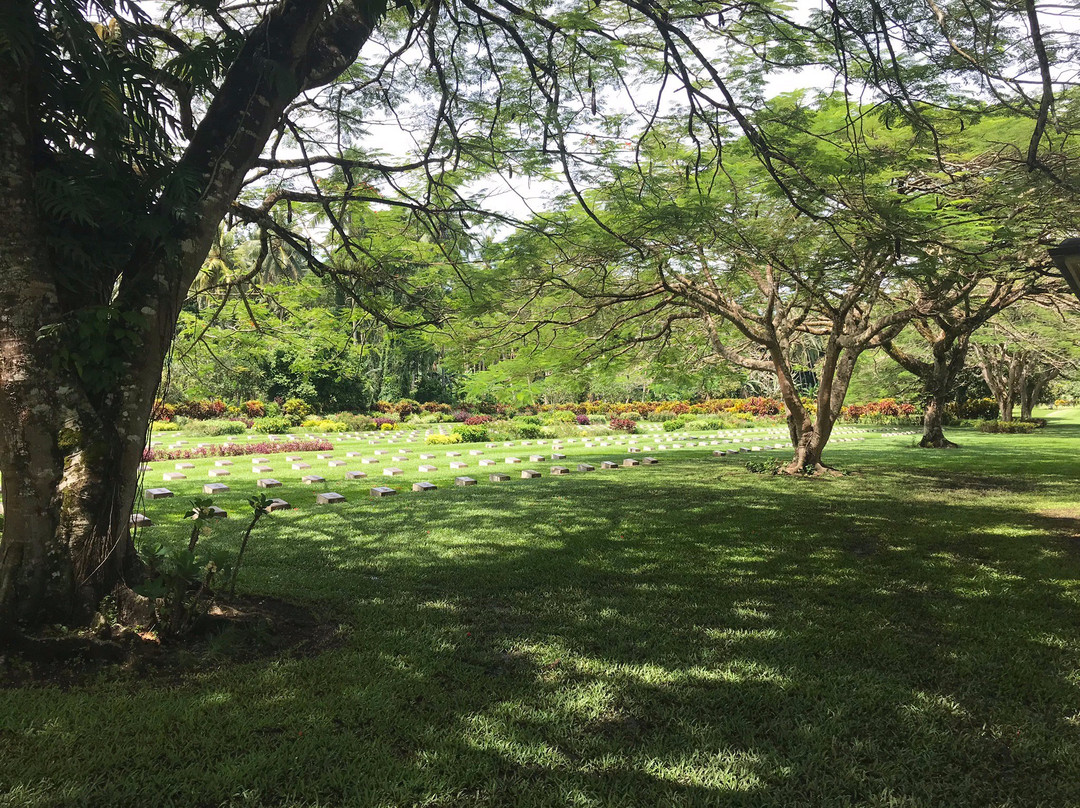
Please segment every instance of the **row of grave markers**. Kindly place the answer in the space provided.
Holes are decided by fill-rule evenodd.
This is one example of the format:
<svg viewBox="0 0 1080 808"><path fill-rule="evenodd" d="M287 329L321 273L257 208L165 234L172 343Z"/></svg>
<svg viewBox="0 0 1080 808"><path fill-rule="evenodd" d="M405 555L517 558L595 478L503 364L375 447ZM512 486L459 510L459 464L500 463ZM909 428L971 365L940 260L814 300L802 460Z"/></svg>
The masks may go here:
<svg viewBox="0 0 1080 808"><path fill-rule="evenodd" d="M344 496L336 492L324 492L317 495L316 504L334 504L348 501ZM650 456L639 459L627 458L622 462L621 467L636 467L640 465L657 465L659 460ZM174 492L164 488L156 488L145 491L147 498L154 500L174 497ZM377 486L370 489L371 496L378 498L397 494L399 490L386 486ZM144 527L152 525L152 521L142 513L134 513L131 519L133 526ZM230 489L224 484L212 483L204 486L203 491L208 494L225 493ZM419 492L437 490L438 486L430 482L423 481L412 484L412 491ZM272 499L268 507L269 511L283 510L292 507L283 499ZM466 476L459 476L454 479L455 486L471 486L477 484L477 479ZM534 479L542 477L542 472L526 468L520 472L521 479ZM561 466L553 466L550 470L551 476L563 476L570 473L570 468ZM277 480L262 479L256 482L262 488L280 487L281 483ZM504 482L510 479L509 475L502 473L493 473L489 475L490 482ZM620 468L620 464L613 461L603 461L599 468L607 470ZM596 467L586 462L577 465L578 472L593 472ZM227 512L222 509L215 507L210 510L213 517L226 518ZM314 475L303 478L304 483L325 482L323 478Z"/></svg>
<svg viewBox="0 0 1080 808"><path fill-rule="evenodd" d="M771 446L734 447L726 450L715 450L712 455L718 457L748 452L786 449L786 444L775 444ZM331 504L348 501L344 496L336 492L324 492L316 496L316 504ZM646 457L639 460L627 457L622 464L623 468L641 465L653 465L659 462L656 458ZM146 496L151 499L168 498L173 496L173 492L163 488L147 489ZM203 486L203 492L209 494L225 493L230 490L228 486L220 483L210 483ZM371 495L375 497L389 496L398 493L397 489L385 486L376 486L371 489ZM437 490L438 486L428 481L421 481L411 485L414 492ZM281 487L282 483L270 477L257 480L258 487L265 488ZM469 476L458 476L453 483L458 486L474 486L477 481ZM551 476L562 476L570 473L570 468L561 466L553 466L550 470ZM527 468L521 472L522 479L534 479L542 476L541 472ZM301 479L306 484L324 483L326 478L316 475L307 475ZM151 524L150 520L142 514L134 514L132 520L133 524L144 526ZM269 510L277 510L291 507L284 500L274 499ZM494 473L488 476L491 482L502 482L510 479L508 474ZM385 476L397 476L404 472L399 468L388 468L383 470ZM619 468L619 464L613 461L603 461L600 468L606 470ZM578 465L578 472L588 472L596 469L592 464L582 463ZM834 442L851 442L865 440L865 438L840 438ZM521 463L520 458L508 457L505 462L510 464ZM361 472L346 472L354 479L366 476ZM530 461L542 462L545 458L539 455L532 455ZM553 452L552 459L564 459L565 455ZM432 466L421 466L421 471L438 469ZM226 511L218 509L216 515L225 517ZM450 452L449 456L460 456L460 453Z"/></svg>
<svg viewBox="0 0 1080 808"><path fill-rule="evenodd" d="M726 430L711 437L716 437L720 434L737 436L764 432L782 436L784 431L765 428L745 430ZM582 445L587 448L604 447L610 446L612 442L619 444L627 441L634 442L641 436L614 436L610 442L593 443L586 440ZM209 476L214 477L230 476L227 467L234 465L232 461L224 459L214 461L216 469L210 470ZM166 488L153 488L145 491L146 496L151 499L170 497L174 494ZM268 458L252 458L254 472L264 472L273 471L271 467L257 465L268 462ZM204 488L204 493L223 493L229 490L228 486L223 484L207 484ZM892 430L878 433L882 435L903 436L922 434L915 430ZM132 524L139 526L150 525L150 521L145 515L138 513L132 515ZM258 486L266 488L279 487L281 483L271 478L257 480ZM346 479L366 479L366 473L358 471L347 471ZM361 433L341 433L336 440L353 439L361 439ZM552 439L553 449L562 443L573 444L576 439ZM865 433L867 430L849 429L835 430L835 434ZM175 468L179 471L194 468L194 463L176 463ZM165 480L186 479L184 474L166 473ZM653 451L653 447L639 447L629 446L629 452ZM275 500L271 501L278 504L273 510L289 507L285 500ZM302 481L311 483L326 481L317 475L310 475L311 479ZM719 453L714 451L714 456L722 456L726 454L736 454L739 450L731 449ZM347 465L344 461L336 461L330 460L328 464L332 467ZM420 459L434 459L434 454L427 453L419 455ZM144 464L139 467L140 473L148 472L151 466ZM362 458L360 463L371 463L380 461L370 458ZM176 441L171 448L187 445L187 441ZM552 459L564 459L565 455L553 452ZM360 457L360 452L347 452L347 457ZM668 449L666 445L658 443L655 448L659 450ZM495 461L480 461L480 465L494 465ZM754 446L739 448L743 451L754 451ZM470 455L483 454L478 450L469 450ZM536 445L546 445L546 440L536 440ZM834 443L845 442L850 439L833 439ZM496 448L497 444L488 443L486 448ZM320 453L316 458L325 459L328 455ZM385 454L389 452L376 450L372 454ZM448 456L460 456L460 453L448 452ZM531 445L529 441L522 441L521 446ZM723 443L734 443L733 439L725 439ZM255 439L262 436L250 435L248 439ZM674 438L680 433L667 433ZM200 449L212 444L199 444ZM512 442L506 442L503 446L513 446ZM705 442L698 442L696 446L705 446ZM715 445L719 442L710 441L707 445ZM161 445L157 442L152 442L151 446ZM378 444L378 441L372 440L368 443ZM394 440L387 440L388 444L394 444ZM673 444L670 448L683 448ZM776 444L773 448L780 448L781 444ZM397 461L406 458L392 458ZM286 460L294 459L299 460L290 456ZM288 436L291 440L297 436ZM433 466L427 470L436 470ZM402 449L404 453L410 450Z"/></svg>
<svg viewBox="0 0 1080 808"><path fill-rule="evenodd" d="M779 443L771 446L741 446L712 452L717 457L746 452L787 449L788 445ZM338 492L324 492L316 496L316 504L331 504L348 501ZM657 458L647 457L640 459L626 458L621 464L625 467L658 464ZM146 490L146 496L151 500L172 497L173 492L165 488L154 488ZM203 486L203 492L209 494L227 493L230 489L224 483L209 483ZM397 489L385 486L376 486L370 490L374 498L397 494ZM422 481L413 484L412 490L416 492L436 490L438 486L430 482ZM265 488L281 487L282 483L272 478L260 478L257 482L258 487ZM268 509L272 511L290 508L289 502L279 499L272 499ZM132 525L147 526L153 523L144 515L137 513L132 515ZM307 475L302 478L304 484L326 483L326 479L318 475ZM455 478L455 485L466 486L477 484L474 478L462 476ZM267 458L252 458L254 471L272 471L271 467L259 466ZM534 479L542 476L538 470L527 469L520 472L523 479ZM331 466L347 465L342 461L334 461L330 453L319 453L316 458L328 460ZM295 461L293 469L311 468L308 464L300 462L300 456L287 456L286 461ZM568 467L553 466L549 472L555 477L571 473ZM402 468L390 467L383 470L385 476L397 476L403 473ZM346 479L362 479L367 475L360 471L346 471ZM494 473L488 476L493 483L511 479L506 474ZM587 472L596 469L592 464L583 463L578 465L578 472ZM210 476L228 476L228 471L218 468L209 470ZM615 469L620 465L612 461L605 461L601 463L601 469ZM863 441L865 437L833 439L837 443ZM214 466L223 467L234 465L230 460L217 460ZM507 457L504 461L508 464L522 463L519 457ZM565 459L566 455L559 452L552 452L551 460ZM545 458L541 455L530 455L530 462L542 462ZM435 466L421 465L419 471L437 471ZM721 441L698 442L697 446L718 445ZM629 451L648 451L653 447L629 447ZM421 453L420 459L435 459L434 453ZM226 517L226 511L215 507L215 516ZM838 434L851 434L865 430L838 430ZM191 463L177 463L176 468L194 468ZM461 452L447 451L447 457L461 457ZM480 465L495 465L495 460L480 460ZM470 450L468 454L475 456L484 454L482 450ZM361 458L361 462L380 462L375 458ZM451 468L466 467L465 463L451 463ZM395 455L394 462L409 458ZM355 457L362 453L350 452L346 456ZM913 432L894 432L888 434L916 434ZM732 444L734 440L724 438L723 443ZM668 449L666 445L658 444L656 449ZM672 444L671 449L682 448L680 444ZM385 451L376 450L374 454L389 454ZM170 477L184 479L183 474ZM531 445L529 441L523 441L521 445ZM491 449L497 444L486 444Z"/></svg>
<svg viewBox="0 0 1080 808"><path fill-rule="evenodd" d="M398 432L394 434L402 437L401 441L388 435L381 439L369 438L370 433L335 433L271 435L247 435L248 440L264 440L271 442L297 440L302 437L310 439L323 438L343 442L349 440L366 440L371 445L394 445L400 442L414 443L424 437L434 434L449 434L442 430L434 431L428 430L423 433L416 431L408 433ZM633 442L647 436L636 434L632 435L601 436L580 438L586 446L591 442L600 441L599 445L609 445L613 443ZM737 436L763 433L767 434L786 435L785 430L771 427L758 427L760 428L724 430L722 435ZM677 431L663 434L678 439L686 439L692 437L691 433ZM190 445L187 440L176 440L166 448L173 449ZM550 439L554 443L574 443L578 438ZM851 428L834 430L836 434L859 431ZM198 443L195 448L207 448L215 444L205 443ZM545 445L548 439L537 439L535 445ZM161 442L152 441L150 447L162 446ZM525 446L531 445L531 441L525 440L519 444ZM513 441L503 442L504 447L514 445ZM232 443L231 436L227 436L224 443ZM497 444L489 443L487 448L494 448ZM660 432L659 426L649 431ZM719 433L712 437L719 437Z"/></svg>
<svg viewBox="0 0 1080 808"><path fill-rule="evenodd" d="M183 471L195 468L195 464L187 461L174 463L175 471L163 473L164 482L187 479ZM216 460L214 468L207 471L210 478L226 477L230 475L229 467L235 464L230 460ZM293 470L306 470L312 467L299 455L287 455L284 460L291 463ZM266 465L269 458L253 457L252 470L257 473L273 472L273 467ZM734 439L688 442L686 448L712 446L735 443ZM335 460L333 453L317 453L316 459L327 461L327 466L333 468L347 465L347 461ZM347 452L345 457L358 458L361 464L376 464L381 462L381 457L363 457L361 452ZM778 443L771 446L741 446L744 451L760 451L764 449L783 449L787 445ZM204 493L229 491L228 486L211 484L204 487ZM302 478L304 483L323 483L326 479L313 473ZM361 479L367 477L366 472L351 470L346 472L346 479ZM678 449L685 448L680 443L667 444L657 443L656 450ZM404 471L397 467L388 467L383 470L384 476L398 476ZM403 454L391 456L393 462L409 461L408 449L402 449ZM457 470L467 468L468 464L462 461L452 461L449 465L451 469ZM651 446L629 446L630 453L654 450ZM423 463L418 469L422 473L437 471L438 467ZM271 479L261 480L257 482L262 487L272 487L277 482ZM436 458L435 453L420 453L419 460L432 460ZM546 457L538 454L529 455L530 462L543 462ZM866 438L836 438L833 442L840 443L862 440ZM552 451L551 460L565 459L566 455L558 451ZM489 459L479 459L479 466L496 465L496 461ZM504 462L508 464L521 463L520 457L507 457ZM446 451L446 457L461 457L461 451ZM485 453L481 450L469 450L469 456L479 456ZM375 455L389 454L388 450L374 450ZM142 465L140 471L149 471L149 466ZM562 444L555 444L552 449L562 449ZM488 444L488 448L494 448L496 444ZM586 448L595 448L590 444L585 444ZM525 441L522 445L532 445Z"/></svg>
<svg viewBox="0 0 1080 808"><path fill-rule="evenodd" d="M714 457L766 450L787 448L786 444L777 443L770 446L745 446L713 450ZM315 497L316 504L325 504L348 501L334 490ZM225 494L230 487L222 483L209 483L203 486L203 494ZM146 491L148 499L161 499L173 496L173 491L163 488L151 488ZM374 486L371 496L380 497L396 494L397 489L386 486ZM624 467L636 466L640 463L651 464L659 462L656 458L648 457L639 461L628 457L622 463ZM317 474L301 476L301 482L309 485L326 482L325 478ZM259 488L280 487L282 483L269 477L255 481ZM429 482L418 482L413 485L413 491L435 490L438 486ZM320 453L315 458L327 460L331 466L345 466L346 462L333 460L333 455ZM310 464L301 462L299 456L286 456L286 461L294 459L293 469L308 469ZM474 477L460 476L455 478L455 485L476 485ZM150 520L143 514L132 514L133 524L150 525ZM268 458L252 458L254 471L273 471L270 467L257 466ZM367 475L361 471L348 471L345 476L350 480L364 479ZM542 475L538 471L527 469L521 472L523 479L534 479ZM490 482L502 482L510 479L509 474L489 474ZM271 511L290 507L285 500L273 499ZM402 469L392 467L382 470L385 476L395 476L404 473ZM567 467L553 466L550 473L557 476L570 473ZM865 437L838 438L835 443L866 441ZM620 465L612 461L605 461L599 464L601 469L615 469ZM224 476L230 473L219 468L210 470L210 476ZM588 463L579 463L578 471L593 471L595 467ZM232 460L216 460L215 467L233 466ZM165 479L185 479L185 475L165 473ZM543 462L543 455L529 455L530 462ZM522 462L520 457L507 457L504 461L511 464ZM435 466L420 466L420 472L437 471ZM566 455L557 452L551 454L552 460L565 459ZM194 468L193 463L176 463L176 468ZM449 468L465 468L468 464L451 462ZM495 460L480 460L481 466L494 466ZM420 455L420 459L434 459L435 454L425 453ZM471 449L469 454L475 456L485 454L479 449ZM446 457L461 457L461 453L450 450ZM652 449L646 447L629 447L632 452ZM378 462L377 458L362 458L360 462ZM863 430L838 430L838 433L855 433ZM391 458L396 461L408 459L402 455ZM362 453L350 452L347 457L358 457ZM385 450L376 450L375 454L390 454ZM657 448L666 449L666 445L658 444ZM903 432L896 432L892 434L915 434ZM677 443L670 448L682 448ZM710 445L699 441L698 446ZM723 440L727 445L735 441ZM711 445L717 445L720 441L712 441ZM530 445L527 440L521 445ZM497 444L486 444L490 448Z"/></svg>

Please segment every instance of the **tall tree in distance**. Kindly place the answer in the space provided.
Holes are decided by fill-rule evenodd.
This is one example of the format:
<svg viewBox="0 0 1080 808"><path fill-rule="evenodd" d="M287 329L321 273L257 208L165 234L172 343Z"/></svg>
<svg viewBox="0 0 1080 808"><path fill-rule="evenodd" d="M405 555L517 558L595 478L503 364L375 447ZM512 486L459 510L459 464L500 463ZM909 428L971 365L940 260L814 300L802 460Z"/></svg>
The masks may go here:
<svg viewBox="0 0 1080 808"><path fill-rule="evenodd" d="M758 115L762 130L799 167L803 192L797 205L771 172L764 169L747 139L725 145L722 173L693 176L683 168L692 159L668 138L645 150L652 161L637 169L614 168L610 189L590 195L588 205L570 205L559 222L550 215L509 243L505 266L514 268L526 285L510 300L525 300L523 326L534 335L537 322L573 327L594 319L593 333L601 340L638 342L671 332L677 324L696 319L720 358L748 371L773 373L788 414L794 455L785 472L827 471L822 455L841 410L858 359L865 351L892 343L912 319L927 321L961 304L985 276L959 270L1007 237L1018 240L1033 230L1004 216L994 220L972 198L972 182L954 182L938 170L940 158L950 160L960 176L971 172L964 159L972 144L957 137L982 116L939 118L936 138L919 128L900 125L879 109L852 110L844 98L794 96L777 100ZM808 406L800 380L802 347L812 340L816 343L814 402ZM990 310L970 322L978 323L1016 298L1008 281L995 294ZM987 120L986 128L1003 129L1002 120ZM547 247L535 231L546 229ZM858 127L844 125L854 113ZM918 184L932 177L934 186Z"/></svg>
<svg viewBox="0 0 1080 808"><path fill-rule="evenodd" d="M1020 406L1022 419L1031 420L1035 406L1040 403L1050 381L1080 368L1080 328L1076 326L1077 308L1072 299L1066 299L1064 308L1055 305L1056 301L1032 301L1010 308L994 319L973 338L973 350L984 380L998 404L1000 421L1014 420L1016 405Z"/></svg>
<svg viewBox="0 0 1080 808"><path fill-rule="evenodd" d="M903 346L900 340L894 338L883 342L883 348L902 368L917 377L923 388L924 398L923 434L919 445L924 448L953 448L957 445L945 437L943 426L946 406L958 377L966 366L972 334L992 317L1029 294L1029 290L1023 283L998 281L984 291L973 288L961 297L954 306L914 316L908 334L914 334L921 343L922 352Z"/></svg>

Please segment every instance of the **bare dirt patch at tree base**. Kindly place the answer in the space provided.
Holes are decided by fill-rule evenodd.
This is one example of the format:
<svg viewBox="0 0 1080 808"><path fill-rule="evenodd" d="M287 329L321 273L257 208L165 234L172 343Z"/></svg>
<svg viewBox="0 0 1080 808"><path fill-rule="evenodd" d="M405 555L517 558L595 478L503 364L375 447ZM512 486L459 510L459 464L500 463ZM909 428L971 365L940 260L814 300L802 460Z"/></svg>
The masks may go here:
<svg viewBox="0 0 1080 808"><path fill-rule="evenodd" d="M189 635L162 641L155 632L122 625L104 625L97 629L74 631L61 629L37 635L15 634L0 638L0 688L39 684L66 687L77 686L101 675L176 678L193 671L202 672L227 665L271 658L313 656L341 644L337 623L321 620L303 606L268 597L248 597L215 603Z"/></svg>
<svg viewBox="0 0 1080 808"><path fill-rule="evenodd" d="M810 478L828 478L846 476L844 471L820 463L801 466L794 463L778 467L775 474L785 476L798 476Z"/></svg>
<svg viewBox="0 0 1080 808"><path fill-rule="evenodd" d="M919 448L935 449L951 449L960 448L960 445L946 438L942 438L938 440L923 438L918 445Z"/></svg>

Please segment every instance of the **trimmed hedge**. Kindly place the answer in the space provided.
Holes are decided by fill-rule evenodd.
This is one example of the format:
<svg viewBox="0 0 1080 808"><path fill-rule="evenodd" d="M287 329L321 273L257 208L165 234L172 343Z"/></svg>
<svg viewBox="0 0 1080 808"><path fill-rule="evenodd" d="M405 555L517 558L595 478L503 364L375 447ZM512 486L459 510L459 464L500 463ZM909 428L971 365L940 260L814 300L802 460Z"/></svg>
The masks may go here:
<svg viewBox="0 0 1080 808"><path fill-rule="evenodd" d="M1010 421L989 420L981 421L976 427L977 430L985 433L998 434L1025 434L1033 432L1036 428L1036 424L1029 421Z"/></svg>

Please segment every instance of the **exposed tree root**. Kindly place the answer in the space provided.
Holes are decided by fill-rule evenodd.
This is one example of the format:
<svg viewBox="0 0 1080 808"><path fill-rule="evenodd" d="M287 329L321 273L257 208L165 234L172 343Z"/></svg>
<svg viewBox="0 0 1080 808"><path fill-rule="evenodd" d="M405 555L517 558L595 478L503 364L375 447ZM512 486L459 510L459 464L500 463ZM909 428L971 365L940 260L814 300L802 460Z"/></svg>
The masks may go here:
<svg viewBox="0 0 1080 808"><path fill-rule="evenodd" d="M936 438L924 435L920 441L919 446L921 448L946 449L959 448L959 445L953 442L941 435Z"/></svg>
<svg viewBox="0 0 1080 808"><path fill-rule="evenodd" d="M835 468L827 466L819 462L803 465L799 465L796 461L777 469L777 474L792 476L819 477L829 477L842 476L843 472Z"/></svg>

